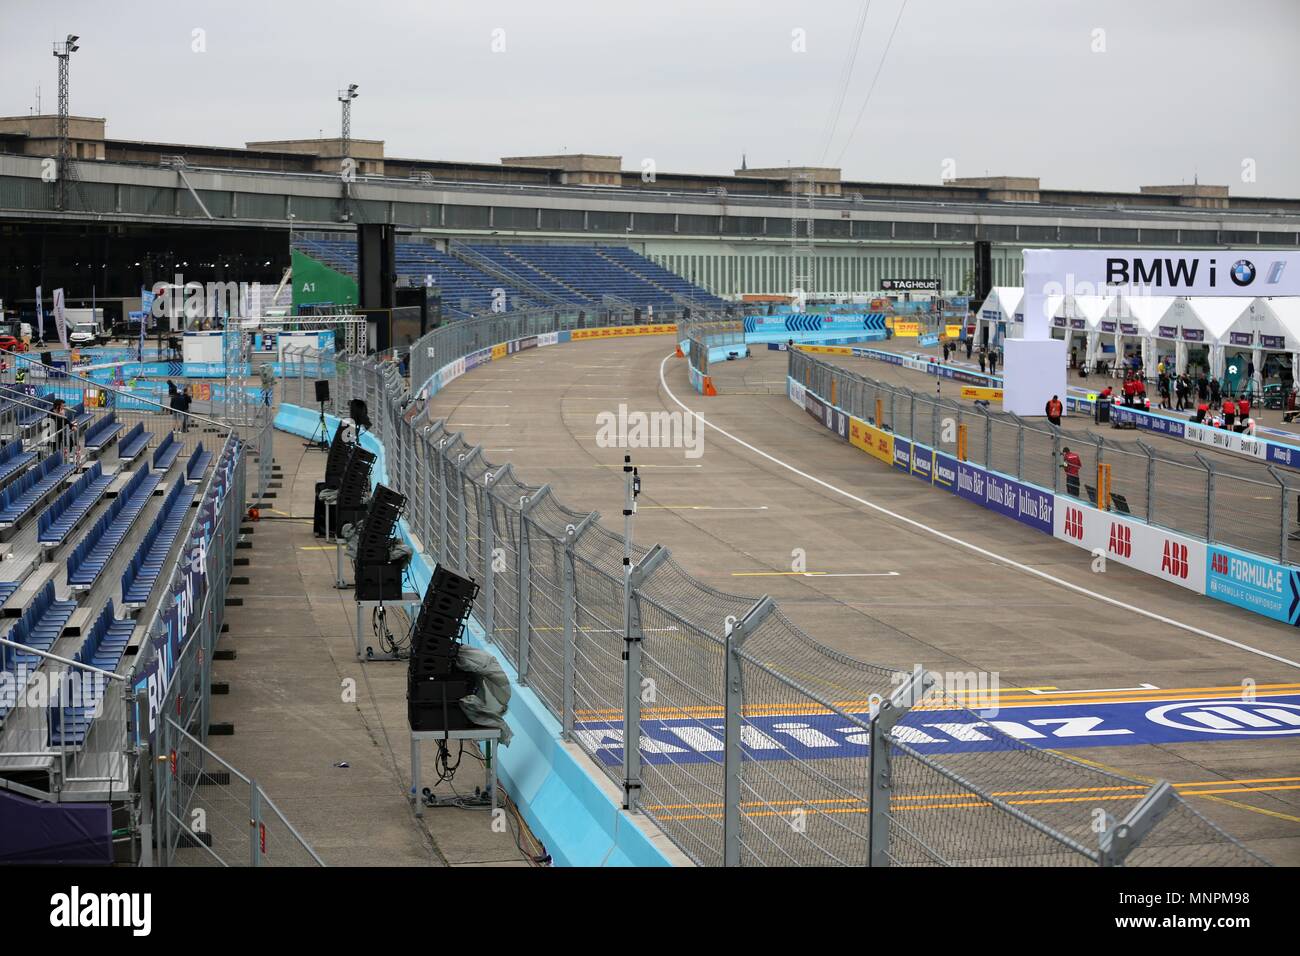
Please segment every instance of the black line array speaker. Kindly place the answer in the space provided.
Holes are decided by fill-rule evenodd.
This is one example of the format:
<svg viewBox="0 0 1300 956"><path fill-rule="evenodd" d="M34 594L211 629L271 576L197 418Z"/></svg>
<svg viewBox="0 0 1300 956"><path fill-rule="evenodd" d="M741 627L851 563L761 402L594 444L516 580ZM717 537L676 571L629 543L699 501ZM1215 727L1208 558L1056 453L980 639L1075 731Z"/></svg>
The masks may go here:
<svg viewBox="0 0 1300 956"><path fill-rule="evenodd" d="M406 497L380 483L373 492L357 544L357 565L387 562L401 510L407 501Z"/></svg>
<svg viewBox="0 0 1300 956"><path fill-rule="evenodd" d="M328 380L318 380L314 382L315 392L315 398L318 403L327 403L330 399L330 388Z"/></svg>
<svg viewBox="0 0 1300 956"><path fill-rule="evenodd" d="M340 424L333 437L328 454L323 479L326 488L338 488L349 457L355 444L345 441L345 428Z"/></svg>
<svg viewBox="0 0 1300 956"><path fill-rule="evenodd" d="M461 698L477 692L477 678L456 666L464 627L478 589L477 583L439 567L435 571L412 632L411 656L408 665L408 720L412 730L457 730L473 726L458 705Z"/></svg>
<svg viewBox="0 0 1300 956"><path fill-rule="evenodd" d="M975 245L974 282L974 294L971 308L977 312L979 308L990 293L994 285L991 255L991 240L976 240Z"/></svg>

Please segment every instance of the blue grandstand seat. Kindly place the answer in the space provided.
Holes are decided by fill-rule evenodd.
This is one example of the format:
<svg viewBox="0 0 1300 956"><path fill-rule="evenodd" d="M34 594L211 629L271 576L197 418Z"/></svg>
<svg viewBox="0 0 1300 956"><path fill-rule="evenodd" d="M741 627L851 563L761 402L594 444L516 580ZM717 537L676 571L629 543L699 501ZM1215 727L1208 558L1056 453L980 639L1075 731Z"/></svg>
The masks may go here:
<svg viewBox="0 0 1300 956"><path fill-rule="evenodd" d="M152 439L152 433L144 430L143 423L137 423L120 438L118 449L118 457L121 462L132 462L149 444Z"/></svg>
<svg viewBox="0 0 1300 956"><path fill-rule="evenodd" d="M41 461L36 468L30 469L0 492L0 528L6 528L17 524L53 490L63 483L76 470L76 464L64 461L62 453L58 452Z"/></svg>
<svg viewBox="0 0 1300 956"><path fill-rule="evenodd" d="M48 745L72 747L82 745L97 711L108 683L107 677L72 667L70 677L76 683L71 687L62 686L50 705ZM135 629L135 622L130 619L117 620L111 598L102 609L74 658L77 662L110 672L117 670ZM71 693L70 700L63 697L64 693Z"/></svg>
<svg viewBox="0 0 1300 956"><path fill-rule="evenodd" d="M175 439L174 433L168 432L153 454L152 463L153 470L166 472L175 461L183 447Z"/></svg>
<svg viewBox="0 0 1300 956"><path fill-rule="evenodd" d="M6 636L8 640L36 651L49 652L61 634L77 605L75 601L60 601L56 600L53 580L48 582L33 598L17 622ZM4 682L13 689L12 693L0 694L0 720L4 719L25 690L29 678L42 664L44 659L40 654L0 644L0 670L12 675Z"/></svg>
<svg viewBox="0 0 1300 956"><path fill-rule="evenodd" d="M158 520L152 524L124 572L121 581L123 606L145 606L167 560L168 555L183 524L196 491L193 487L176 482L168 494Z"/></svg>
<svg viewBox="0 0 1300 956"><path fill-rule="evenodd" d="M201 479L212 459L212 452L205 451L200 441L191 455L186 468L186 483L196 483Z"/></svg>
<svg viewBox="0 0 1300 956"><path fill-rule="evenodd" d="M35 451L25 452L21 441L13 440L0 447L0 484L20 474L38 456Z"/></svg>
<svg viewBox="0 0 1300 956"><path fill-rule="evenodd" d="M76 545L67 559L67 583L73 591L88 590L93 587L125 538L162 478L162 473L139 469L131 478L106 511Z"/></svg>
<svg viewBox="0 0 1300 956"><path fill-rule="evenodd" d="M97 461L72 486L57 497L40 515L38 521L38 542L48 546L61 544L69 534L101 499L116 476L104 474L100 465Z"/></svg>
<svg viewBox="0 0 1300 956"><path fill-rule="evenodd" d="M0 582L0 605L4 605L16 593L20 586L20 582L15 581Z"/></svg>
<svg viewBox="0 0 1300 956"><path fill-rule="evenodd" d="M115 440L123 426L116 420L116 412L109 411L106 415L93 422L86 432L84 444L87 449L100 452Z"/></svg>

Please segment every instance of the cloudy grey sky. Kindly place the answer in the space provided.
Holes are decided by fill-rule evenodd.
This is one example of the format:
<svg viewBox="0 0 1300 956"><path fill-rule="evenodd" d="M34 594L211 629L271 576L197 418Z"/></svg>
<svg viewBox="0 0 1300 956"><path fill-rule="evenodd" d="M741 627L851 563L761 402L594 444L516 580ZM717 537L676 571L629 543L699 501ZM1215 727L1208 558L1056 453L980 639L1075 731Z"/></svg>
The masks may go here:
<svg viewBox="0 0 1300 956"><path fill-rule="evenodd" d="M851 179L937 183L946 175L1031 175L1053 188L1134 190L1142 184L1223 183L1240 195L1300 196L1300 117L1294 105L1300 79L1300 0L870 0L849 83L842 83L866 0L426 0L0 0L0 114L25 114L34 108L38 83L45 112L56 110L56 66L50 44L71 31L83 37L72 63L72 112L108 118L109 137L238 146L249 140L337 135L339 87L358 83L352 135L385 140L387 155L492 162L503 156L564 151L621 154L627 170L652 157L661 171L727 173L747 154L749 165L838 164ZM838 117L827 149L828 122Z"/></svg>

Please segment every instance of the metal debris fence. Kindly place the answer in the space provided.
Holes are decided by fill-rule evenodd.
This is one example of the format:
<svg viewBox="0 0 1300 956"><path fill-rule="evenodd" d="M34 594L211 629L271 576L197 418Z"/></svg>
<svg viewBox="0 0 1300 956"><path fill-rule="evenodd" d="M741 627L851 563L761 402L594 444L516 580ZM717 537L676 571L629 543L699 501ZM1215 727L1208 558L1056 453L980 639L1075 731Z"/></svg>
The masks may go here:
<svg viewBox="0 0 1300 956"><path fill-rule="evenodd" d="M408 497L405 519L425 557L481 583L474 613L493 643L574 740L624 793L624 806L653 820L683 853L701 865L1252 865L1264 861L1195 811L1168 786L1145 784L1028 746L968 708L981 704L948 692L927 672L866 664L821 645L791 622L770 598L723 593L696 580L661 546L630 545L624 567L625 539L600 524L600 516L565 506L556 488L531 486L507 463L492 463L472 438L426 416L418 394L437 368L473 349L564 326L565 313L468 320L437 330L415 343L411 387L390 363L341 355L331 395L335 414L345 415L349 398L366 399L376 435L386 450L388 484ZM977 754L924 751L915 725L933 710L951 711L990 743ZM850 735L832 757L810 758L807 742L827 727ZM790 718L778 730L768 717Z"/></svg>
<svg viewBox="0 0 1300 956"><path fill-rule="evenodd" d="M796 350L788 353L788 374L853 416L950 455L956 455L959 426L965 426L967 461L1064 495L1068 492L1059 465L1066 447L1081 458L1081 500L1095 505L1098 464L1111 466L1110 491L1134 517L1163 528L1286 563L1295 551L1290 542L1300 514L1295 506L1300 492L1300 474L1260 462L1162 447L1158 451L1140 439L1125 442L1087 429L1056 428L1048 423L1030 422L1018 416L882 382Z"/></svg>

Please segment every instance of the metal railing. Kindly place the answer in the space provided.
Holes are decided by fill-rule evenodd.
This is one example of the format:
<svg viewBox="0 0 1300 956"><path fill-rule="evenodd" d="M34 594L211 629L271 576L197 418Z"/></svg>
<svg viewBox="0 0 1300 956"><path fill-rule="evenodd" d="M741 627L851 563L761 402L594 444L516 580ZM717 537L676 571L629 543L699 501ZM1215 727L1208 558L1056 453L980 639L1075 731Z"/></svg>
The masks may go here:
<svg viewBox="0 0 1300 956"><path fill-rule="evenodd" d="M930 675L863 663L820 645L791 622L770 599L723 593L693 578L663 546L643 547L601 526L598 515L565 506L555 488L530 485L507 463L492 463L469 437L413 408L405 382L384 364L342 355L331 396L338 410L354 397L368 401L375 434L386 451L386 483L407 497L405 519L427 559L480 582L473 613L497 648L560 723L564 737L580 746L623 792L625 808L650 817L689 858L704 865L809 865L1258 864L1261 859L1198 814L1169 788L1111 774L1012 739L966 707L975 702L942 689ZM902 723L936 709L984 734L991 753L926 751ZM443 363L511 336L520 326L494 318L438 330L416 344ZM1030 802L1007 794L1042 789L1061 795ZM830 731L841 735L829 758L817 754ZM522 335L538 330L535 316Z"/></svg>
<svg viewBox="0 0 1300 956"><path fill-rule="evenodd" d="M1078 453L1081 463L1079 499L1095 505L1098 464L1109 465L1112 508L1160 527L1285 563L1296 553L1290 539L1300 514L1294 506L1300 491L1300 473L1253 461L1162 446L1157 450L1142 440L1122 441L1086 429L1062 428L900 386L887 384L797 350L788 357L788 374L847 413L949 455L956 455L960 426L965 426L967 461L1064 495L1069 492L1060 465L1065 449Z"/></svg>

